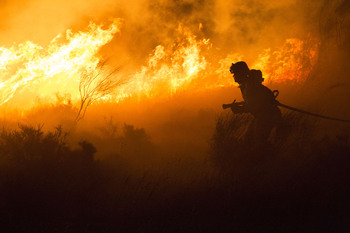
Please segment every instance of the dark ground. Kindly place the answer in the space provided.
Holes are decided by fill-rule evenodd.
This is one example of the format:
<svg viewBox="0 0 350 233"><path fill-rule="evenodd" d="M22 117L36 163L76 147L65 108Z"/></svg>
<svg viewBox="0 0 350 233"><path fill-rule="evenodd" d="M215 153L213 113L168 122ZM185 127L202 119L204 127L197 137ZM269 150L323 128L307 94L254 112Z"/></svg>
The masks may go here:
<svg viewBox="0 0 350 233"><path fill-rule="evenodd" d="M1 232L182 232L350 232L350 171L350 147L348 135L340 132L336 137L318 136L310 120L287 114L281 126L282 136L278 138L272 136L270 144L260 148L255 148L253 142L246 141L243 136L245 128L250 121L248 116L223 115L218 118L215 132L212 138L210 152L199 159L175 157L159 161L159 154L164 153L148 140L144 131L125 125L124 135L114 139L115 145L127 145L123 152L130 158L139 158L135 166L130 166L121 154L114 154L102 160L94 160L95 147L87 142L82 142L79 149L73 150L65 144L65 135L59 127L55 132L43 133L41 129L24 126L15 131L3 131L0 140L0 167L0 222ZM157 165L149 165L153 158ZM136 141L138 150L134 149Z"/></svg>

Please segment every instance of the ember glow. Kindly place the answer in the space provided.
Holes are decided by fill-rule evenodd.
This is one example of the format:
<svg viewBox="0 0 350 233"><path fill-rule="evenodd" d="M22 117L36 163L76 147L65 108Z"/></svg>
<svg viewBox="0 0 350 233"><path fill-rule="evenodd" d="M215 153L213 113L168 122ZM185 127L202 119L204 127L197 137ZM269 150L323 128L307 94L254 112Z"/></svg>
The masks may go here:
<svg viewBox="0 0 350 233"><path fill-rule="evenodd" d="M74 102L80 101L79 83L87 70L95 70L104 59L99 51L113 39L118 42L118 36L123 33L122 19L118 18L108 25L101 25L91 22L85 30L74 32L68 28L64 34L57 35L47 46L41 46L30 41L20 44L14 44L11 48L0 47L0 68L2 72L0 83L0 105L7 103L12 104L19 100L31 106L36 98L50 102L54 101L57 94L68 96ZM210 38L199 37L184 25L179 24L176 33L176 41L171 43L165 42L156 46L141 66L133 72L118 71L109 78L114 79L120 79L125 80L106 95L99 95L97 100L104 101L118 102L127 97L150 98L169 96L185 90L196 91L202 91L234 85L233 80L228 72L228 68L233 61L245 60L245 55L236 53L232 54L223 53L219 56L212 56L214 48ZM297 83L305 81L317 58L317 43L293 38L286 40L283 46L275 49L265 48L255 59L250 62L250 68L261 69L267 83L291 81ZM106 65L104 72L99 79L105 78L114 67ZM203 25L199 22L197 30L203 30Z"/></svg>

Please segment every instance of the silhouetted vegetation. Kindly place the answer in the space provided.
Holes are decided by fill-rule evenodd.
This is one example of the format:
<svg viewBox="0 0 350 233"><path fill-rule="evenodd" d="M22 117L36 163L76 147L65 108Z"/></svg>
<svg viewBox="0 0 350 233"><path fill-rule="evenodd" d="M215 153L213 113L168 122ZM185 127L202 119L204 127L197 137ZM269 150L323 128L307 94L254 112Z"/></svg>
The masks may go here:
<svg viewBox="0 0 350 233"><path fill-rule="evenodd" d="M350 203L348 199L350 176L348 169L350 162L349 136L345 130L334 137L321 136L315 129L313 120L292 114L287 114L266 145L258 148L244 136L251 119L248 115L225 114L217 118L217 126L211 142L210 161L203 155L197 160L192 160L181 155L177 158L158 160L162 156L145 131L126 124L122 127L123 133L118 136L116 124L109 122L105 129L105 144L115 148L115 152L103 160L95 160L94 155L97 150L94 145L86 141L81 141L75 150L66 145L68 134L58 127L53 132L44 132L41 127L20 126L15 130L2 130L0 137L0 224L3 232L347 232ZM138 161L138 168L127 166L126 160L120 160L120 156ZM156 161L156 164L148 164L147 160Z"/></svg>
<svg viewBox="0 0 350 233"><path fill-rule="evenodd" d="M3 232L30 232L39 230L39 225L55 230L54 222L68 219L73 220L77 220L83 216L93 206L93 200L91 200L92 193L96 193L98 187L99 173L97 164L93 157L96 150L93 145L85 141L80 142L80 149L73 150L68 147L66 143L67 132L63 132L62 127L58 127L52 132L43 133L42 126L34 127L20 125L18 130L2 130L0 136L0 160L1 218L0 223Z"/></svg>
<svg viewBox="0 0 350 233"><path fill-rule="evenodd" d="M303 117L298 114L285 114L281 121L271 134L267 144L262 147L257 147L257 142L252 141L253 139L247 136L250 124L252 124L253 118L250 114L243 114L233 115L230 113L218 116L215 132L212 139L211 147L215 164L222 166L230 166L229 161L232 160L235 164L238 159L253 159L254 157L263 158L267 158L275 155L284 156L299 152L299 149L307 149L313 152L315 148L311 148L317 144L315 138L317 137L314 124L310 119Z"/></svg>
<svg viewBox="0 0 350 233"><path fill-rule="evenodd" d="M87 69L81 72L81 75L79 85L80 103L79 109L77 115L75 119L75 124L79 121L84 118L87 108L95 101L99 99L109 95L119 86L123 85L126 81L119 78L114 77L119 68L113 70L113 71L106 73L105 69L106 60L96 67L96 69Z"/></svg>
<svg viewBox="0 0 350 233"><path fill-rule="evenodd" d="M246 130L252 119L247 115L229 115L220 115L217 121L216 130L211 141L212 158L214 163L221 171L227 182L234 187L233 196L239 195L244 201L238 207L244 214L235 216L248 225L242 232L332 232L346 232L349 228L348 221L350 202L346 196L350 194L350 188L347 184L350 180L350 174L347 170L350 165L350 144L348 131L341 131L334 138L317 130L315 118L309 118L295 114L286 114L269 139L269 143L262 147L255 147L256 143L245 137Z"/></svg>

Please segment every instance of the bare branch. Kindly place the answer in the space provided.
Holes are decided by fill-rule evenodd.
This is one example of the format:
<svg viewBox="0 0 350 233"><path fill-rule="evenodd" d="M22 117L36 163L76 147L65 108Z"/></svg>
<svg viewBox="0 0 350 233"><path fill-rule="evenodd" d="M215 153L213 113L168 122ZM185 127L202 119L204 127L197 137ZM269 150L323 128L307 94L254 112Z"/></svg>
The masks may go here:
<svg viewBox="0 0 350 233"><path fill-rule="evenodd" d="M126 83L125 80L120 79L115 77L114 74L120 70L120 66L110 72L106 73L104 67L107 61L103 61L98 65L96 69L92 70L85 70L81 72L80 80L79 84L80 104L79 110L75 120L76 123L84 118L87 109L93 102L106 96L112 93L117 87L122 85Z"/></svg>

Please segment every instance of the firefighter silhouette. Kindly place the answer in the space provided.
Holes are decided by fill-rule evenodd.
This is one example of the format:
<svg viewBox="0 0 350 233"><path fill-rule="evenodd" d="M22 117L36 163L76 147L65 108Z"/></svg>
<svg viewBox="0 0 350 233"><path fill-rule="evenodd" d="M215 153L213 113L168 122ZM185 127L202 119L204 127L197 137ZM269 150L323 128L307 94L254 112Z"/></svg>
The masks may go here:
<svg viewBox="0 0 350 233"><path fill-rule="evenodd" d="M246 136L248 140L252 140L256 144L263 144L267 142L273 128L278 124L281 119L281 113L278 107L278 102L274 99L277 97L278 93L272 91L261 83L264 81L260 70L250 70L245 62L241 61L234 64L230 67L230 71L233 75L234 79L239 85L242 95L244 101L240 102L235 102L229 105L233 113L249 113L253 115L254 119L248 129ZM224 109L225 105L223 105Z"/></svg>

